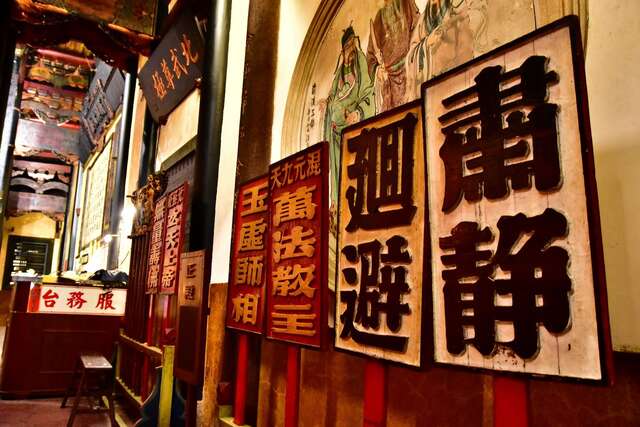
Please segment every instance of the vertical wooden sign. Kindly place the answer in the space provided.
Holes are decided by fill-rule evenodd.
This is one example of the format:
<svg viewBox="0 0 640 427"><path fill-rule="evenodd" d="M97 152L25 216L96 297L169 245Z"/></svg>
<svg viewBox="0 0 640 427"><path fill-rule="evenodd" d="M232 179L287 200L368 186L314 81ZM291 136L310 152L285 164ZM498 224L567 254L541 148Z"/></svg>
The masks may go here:
<svg viewBox="0 0 640 427"><path fill-rule="evenodd" d="M319 143L269 166L270 199L267 292L267 310L266 333L268 338L318 348L323 346L327 321L326 312L328 237L328 144Z"/></svg>
<svg viewBox="0 0 640 427"><path fill-rule="evenodd" d="M610 350L601 237L580 33L577 18L570 16L426 83L423 89L424 107L430 117L426 127L427 164L432 263L432 289L434 312L435 360L439 363L505 371L603 381L606 377L605 361Z"/></svg>
<svg viewBox="0 0 640 427"><path fill-rule="evenodd" d="M166 196L157 200L154 210L151 232L151 238L149 252L146 288L146 294L152 294L157 293L160 281L161 273L163 250L166 229L165 224L166 206L167 200Z"/></svg>
<svg viewBox="0 0 640 427"><path fill-rule="evenodd" d="M176 289L180 264L180 259L184 238L184 232L187 214L188 204L188 183L184 183L166 196L166 210L164 239L163 246L160 293L165 294L173 294Z"/></svg>
<svg viewBox="0 0 640 427"><path fill-rule="evenodd" d="M204 361L202 355L204 350L202 342L199 338L202 334L203 323L201 319L208 304L203 300L204 276L204 250L182 253L180 262L178 296L177 332L174 367L174 376L193 385L201 384L203 369L202 365Z"/></svg>
<svg viewBox="0 0 640 427"><path fill-rule="evenodd" d="M337 257L336 348L417 367L421 366L422 354L423 273L425 269L425 178L421 102L413 102L348 128L343 133L341 151Z"/></svg>
<svg viewBox="0 0 640 427"><path fill-rule="evenodd" d="M226 326L234 329L261 334L263 330L264 295L266 275L268 228L268 206L269 198L268 175L263 175L240 186L236 199L230 273L227 303Z"/></svg>

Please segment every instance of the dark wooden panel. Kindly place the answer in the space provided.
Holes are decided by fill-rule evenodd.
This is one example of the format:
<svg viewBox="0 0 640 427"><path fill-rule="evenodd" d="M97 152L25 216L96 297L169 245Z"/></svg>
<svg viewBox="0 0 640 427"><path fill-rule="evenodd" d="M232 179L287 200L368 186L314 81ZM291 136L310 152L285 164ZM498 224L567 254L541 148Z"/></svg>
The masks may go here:
<svg viewBox="0 0 640 427"><path fill-rule="evenodd" d="M4 355L0 383L0 395L8 397L21 397L50 394L61 394L68 387L74 365L80 352L96 352L111 360L121 318L117 317L31 313L20 313L12 312L9 327L6 333Z"/></svg>

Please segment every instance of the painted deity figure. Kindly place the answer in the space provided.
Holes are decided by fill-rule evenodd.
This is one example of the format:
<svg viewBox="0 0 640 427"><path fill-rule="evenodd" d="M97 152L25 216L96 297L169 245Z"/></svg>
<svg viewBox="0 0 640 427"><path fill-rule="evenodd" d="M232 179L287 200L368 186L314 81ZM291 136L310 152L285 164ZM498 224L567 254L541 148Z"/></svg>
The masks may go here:
<svg viewBox="0 0 640 427"><path fill-rule="evenodd" d="M370 32L367 50L367 59L369 74L374 81L376 105L376 111L379 113L400 105L404 103L406 87L406 80L405 59L410 47L411 35L419 20L419 11L413 0L385 0L384 5L377 12L374 19L370 21Z"/></svg>
<svg viewBox="0 0 640 427"><path fill-rule="evenodd" d="M411 38L410 47L405 63L407 81L406 102L420 97L420 87L423 82L445 71L472 59L475 54L483 52L486 48L487 12L487 0L427 0L425 7Z"/></svg>
<svg viewBox="0 0 640 427"><path fill-rule="evenodd" d="M347 126L358 122L375 114L373 85L368 72L366 58L360 46L359 39L351 26L345 30L341 40L342 48L335 71L330 91L326 100L326 110L324 120L323 136L330 144L331 200L334 210L338 197L338 187L341 132Z"/></svg>

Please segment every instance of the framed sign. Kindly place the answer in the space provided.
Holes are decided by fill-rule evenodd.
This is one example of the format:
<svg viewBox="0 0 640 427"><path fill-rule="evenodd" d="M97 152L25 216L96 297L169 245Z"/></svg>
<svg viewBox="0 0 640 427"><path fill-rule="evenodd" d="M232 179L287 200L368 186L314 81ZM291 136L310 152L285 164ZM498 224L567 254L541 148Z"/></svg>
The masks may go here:
<svg viewBox="0 0 640 427"><path fill-rule="evenodd" d="M107 186L111 161L112 140L108 140L103 149L97 156L88 170L86 181L81 241L82 247L86 247L90 243L103 235L103 223L105 214L106 196L108 190Z"/></svg>
<svg viewBox="0 0 640 427"><path fill-rule="evenodd" d="M29 298L37 301L29 301L29 311L34 312L49 313L118 316L124 316L127 290L123 289L113 289L85 286L71 286L44 284L34 286Z"/></svg>
<svg viewBox="0 0 640 427"><path fill-rule="evenodd" d="M318 348L324 347L326 337L328 276L328 144L324 141L271 165L269 171L270 204L269 217L269 245L267 257L267 305L266 336L271 339Z"/></svg>
<svg viewBox="0 0 640 427"><path fill-rule="evenodd" d="M267 253L269 193L268 175L263 175L240 186L237 194L234 221L230 276L228 290L226 321L226 327L261 334L263 330L264 320L263 316L265 301L265 290Z"/></svg>
<svg viewBox="0 0 640 427"><path fill-rule="evenodd" d="M160 122L196 87L197 82L202 76L202 66L204 55L204 42L197 26L195 16L191 13L185 12L167 33L139 73L140 84L150 111L155 121Z"/></svg>
<svg viewBox="0 0 640 427"><path fill-rule="evenodd" d="M426 125L429 224L431 239L435 350L436 363L600 381L606 379L606 362L610 347L601 238L580 33L577 18L569 16L426 83L423 88L424 109L430 117Z"/></svg>
<svg viewBox="0 0 640 427"><path fill-rule="evenodd" d="M208 301L202 297L207 293L208 288L204 278L204 264L205 250L182 253L180 264L180 275L178 297L177 331L174 369L174 375L180 379L194 385L202 383L204 357L201 356L204 349L203 330L206 326L203 320L207 318L204 312L208 306Z"/></svg>
<svg viewBox="0 0 640 427"><path fill-rule="evenodd" d="M151 238L149 250L148 268L147 272L146 293L148 294L157 293L160 280L160 274L162 265L163 247L166 229L165 222L167 197L163 196L157 200L154 210L151 231Z"/></svg>
<svg viewBox="0 0 640 427"><path fill-rule="evenodd" d="M336 348L417 367L422 365L422 314L424 309L422 285L425 281L423 275L428 266L425 255L425 178L422 111L420 102L413 102L346 129L342 136L339 196L336 295Z"/></svg>
<svg viewBox="0 0 640 427"><path fill-rule="evenodd" d="M184 232L189 202L188 183L185 183L157 200L154 211L149 252L146 293L156 293L171 294L175 292L178 279L181 252L184 239Z"/></svg>

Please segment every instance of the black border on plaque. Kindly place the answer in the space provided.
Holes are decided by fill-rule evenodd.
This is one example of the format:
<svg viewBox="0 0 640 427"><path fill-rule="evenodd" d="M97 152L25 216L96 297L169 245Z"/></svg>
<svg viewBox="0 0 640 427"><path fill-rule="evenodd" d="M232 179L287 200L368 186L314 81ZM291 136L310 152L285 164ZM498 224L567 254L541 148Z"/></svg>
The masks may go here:
<svg viewBox="0 0 640 427"><path fill-rule="evenodd" d="M335 281L336 291L335 314L335 324L334 351L357 356L361 358L380 361L390 366L406 368L416 371L421 371L425 369L429 357L433 352L432 346L433 340L433 328L424 322L432 323L432 317L425 317L425 312L432 313L432 295L430 286L425 293L425 283L431 283L431 262L430 239L428 200L427 188L426 141L425 113L422 99L420 98L366 119L344 128L341 136L339 164L338 191L342 189L342 167L343 147L346 142L344 138L345 133L358 129L364 130L380 120L411 110L418 109L417 113L421 115L422 129L416 129L422 132L425 196L423 250L422 283L422 296L421 300L422 306L420 324L420 343L419 348L420 354L418 367L401 362L386 359L336 346L340 333L339 327L340 305L338 286L340 271L338 267L340 254L339 247L341 231L340 217L341 207L341 199L338 195L337 216L336 262Z"/></svg>
<svg viewBox="0 0 640 427"><path fill-rule="evenodd" d="M319 324L320 344L319 346L301 343L279 338L275 338L269 335L267 318L268 312L264 317L264 338L272 342L318 351L325 351L328 347L328 341L327 336L329 327L327 323L328 311L328 252L329 230L328 226L329 216L329 194L328 190L329 178L329 143L326 141L321 141L311 145L276 162L269 165L269 170L268 174L270 178L272 169L290 160L291 158L306 154L317 149L321 149L321 161L323 166L321 176L323 187L321 197L322 205L318 209L321 215L321 263L323 264L319 281L321 294L320 299L320 320ZM267 268L267 278L265 284L266 299L269 300L270 296L268 282L271 277L271 259L272 239L269 237L267 248L267 256L269 261ZM269 209L269 231L271 224L271 209ZM269 183L270 198L271 196L271 187ZM267 303L264 308L268 308L269 304Z"/></svg>
<svg viewBox="0 0 640 427"><path fill-rule="evenodd" d="M265 173L245 181L237 186L234 195L232 221L232 232L230 246L229 277L227 287L227 299L225 307L225 328L236 333L244 333L261 336L265 335L265 316L267 272L266 265L263 267L265 280L262 287L261 296L262 300L261 307L261 325L256 326L258 330L252 330L240 328L228 324L231 313L229 309L232 285L233 285L234 268L237 260L234 260L234 250L236 242L236 232L237 206L240 195L240 190L244 187L257 182L266 178L267 182L267 210L265 217L267 220L267 228L264 232L268 239L265 245L265 259L270 249L268 243L270 240L269 213L270 194L269 177L269 173Z"/></svg>
<svg viewBox="0 0 640 427"><path fill-rule="evenodd" d="M432 357L434 366L474 371L514 377L559 380L565 382L604 385L612 385L614 377L613 356L608 311L606 281L599 210L589 113L583 50L580 29L579 17L573 15L568 15L454 68L423 83L421 87L421 101L424 102L426 92L429 87L490 58L505 53L546 35L565 28L569 29L578 121L581 147L588 224L593 276L601 374L602 379L593 379L543 374L496 370L478 367L471 367L435 361L435 344L432 340ZM431 301L433 298L433 283L431 283ZM433 327L430 335L434 336Z"/></svg>

